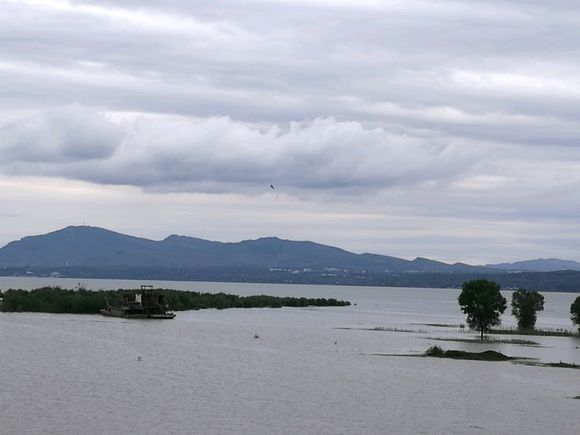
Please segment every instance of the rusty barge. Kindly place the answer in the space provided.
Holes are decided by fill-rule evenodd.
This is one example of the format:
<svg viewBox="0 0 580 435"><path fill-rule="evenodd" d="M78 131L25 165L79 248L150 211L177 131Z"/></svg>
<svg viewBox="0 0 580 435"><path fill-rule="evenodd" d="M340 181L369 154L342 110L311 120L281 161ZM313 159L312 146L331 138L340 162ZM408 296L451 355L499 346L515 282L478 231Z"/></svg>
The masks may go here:
<svg viewBox="0 0 580 435"><path fill-rule="evenodd" d="M153 286L147 285L142 285L140 290L124 295L121 305L110 306L107 301L107 308L101 309L101 314L110 317L116 317L134 319L172 319L176 316L174 312L170 310L164 299L163 295L153 290Z"/></svg>

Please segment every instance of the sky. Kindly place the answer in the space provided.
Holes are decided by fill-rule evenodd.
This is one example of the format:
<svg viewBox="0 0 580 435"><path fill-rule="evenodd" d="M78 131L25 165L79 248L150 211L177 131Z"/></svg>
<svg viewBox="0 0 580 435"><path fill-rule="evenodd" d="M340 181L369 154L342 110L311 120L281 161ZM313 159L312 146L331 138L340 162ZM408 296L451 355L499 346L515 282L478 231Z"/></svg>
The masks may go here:
<svg viewBox="0 0 580 435"><path fill-rule="evenodd" d="M331 244L357 253L370 252L411 259L420 256L445 261L479 264L553 257L580 261L580 4L577 0L437 0L246 0L242 1L152 0L0 0L0 244L72 225L92 225L159 241L172 233L223 241L237 241L269 236Z"/></svg>

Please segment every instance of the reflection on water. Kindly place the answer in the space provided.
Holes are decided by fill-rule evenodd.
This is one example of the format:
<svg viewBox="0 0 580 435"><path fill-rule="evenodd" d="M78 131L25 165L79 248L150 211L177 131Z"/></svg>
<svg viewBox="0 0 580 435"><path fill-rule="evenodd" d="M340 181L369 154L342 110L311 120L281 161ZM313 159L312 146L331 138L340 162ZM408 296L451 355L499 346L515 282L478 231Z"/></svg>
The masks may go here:
<svg viewBox="0 0 580 435"><path fill-rule="evenodd" d="M579 340L574 338L496 336L500 339L523 338L538 342L541 347L456 341L437 341L433 338L476 338L457 327L465 320L456 303L457 290L166 282L153 284L172 288L237 293L342 298L358 304L343 308L205 310L179 313L175 321L131 321L97 316L0 313L0 434L194 433L205 434L242 433L522 433L577 433L579 401L568 398L580 395L580 378L578 370L526 366L504 363L375 356L379 353L419 353L435 343L447 349L481 350L493 349L509 355L534 357L546 361L580 362ZM576 294L546 293L546 311L539 314L538 326L571 328L567 311ZM136 288L141 282L88 280L83 283L92 288ZM14 284L0 278L0 287L37 287L45 283L24 279ZM64 287L73 287L78 280L59 280ZM504 316L506 326L515 324L509 316ZM382 326L386 331L364 330Z"/></svg>

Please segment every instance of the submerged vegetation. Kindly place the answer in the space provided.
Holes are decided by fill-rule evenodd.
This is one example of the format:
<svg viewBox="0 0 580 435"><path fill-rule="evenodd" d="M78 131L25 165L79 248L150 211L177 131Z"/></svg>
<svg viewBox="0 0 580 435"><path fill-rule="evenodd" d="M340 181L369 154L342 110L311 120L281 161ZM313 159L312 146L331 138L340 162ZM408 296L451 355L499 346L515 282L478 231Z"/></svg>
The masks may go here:
<svg viewBox="0 0 580 435"><path fill-rule="evenodd" d="M544 366L555 367L565 368L580 369L580 365L578 365L574 363L568 363L560 361L561 362L556 363L552 362L553 363L545 363Z"/></svg>
<svg viewBox="0 0 580 435"><path fill-rule="evenodd" d="M337 327L333 329L350 330L369 331L386 332L409 333L427 333L427 330L419 330L407 329L392 327L393 328L378 326L373 328L355 327Z"/></svg>
<svg viewBox="0 0 580 435"><path fill-rule="evenodd" d="M534 341L522 339L503 339L486 338L483 342L478 339L466 338L468 339L462 338L428 337L428 340L445 341L449 341L470 343L493 344L511 344L523 346L540 346L540 343Z"/></svg>
<svg viewBox="0 0 580 435"><path fill-rule="evenodd" d="M461 330L464 330L465 326L466 325L462 323L460 324L454 324L434 323L413 323L413 325L428 326L442 328L457 328Z"/></svg>
<svg viewBox="0 0 580 435"><path fill-rule="evenodd" d="M92 291L81 288L77 290L63 289L59 287L45 287L33 290L8 290L0 294L1 301L0 310L4 312L36 312L86 314L94 314L98 313L109 304L114 305L121 303L124 294L135 292L132 290L104 290ZM249 308L266 308L320 306L348 306L351 302L334 299L316 298L281 297L262 295L248 296L220 293L203 293L191 291L182 291L166 289L155 289L164 296L165 301L171 309L177 311L206 309Z"/></svg>
<svg viewBox="0 0 580 435"><path fill-rule="evenodd" d="M570 369L580 369L580 365L573 363L561 362L563 361L555 362L550 362L526 361L516 361L516 363L525 365L529 366L540 367L565 368Z"/></svg>
<svg viewBox="0 0 580 435"><path fill-rule="evenodd" d="M494 335L516 335L539 336L569 337L579 337L580 333L571 331L566 329L546 329L548 328L523 330L510 328L495 328L488 331L489 334Z"/></svg>

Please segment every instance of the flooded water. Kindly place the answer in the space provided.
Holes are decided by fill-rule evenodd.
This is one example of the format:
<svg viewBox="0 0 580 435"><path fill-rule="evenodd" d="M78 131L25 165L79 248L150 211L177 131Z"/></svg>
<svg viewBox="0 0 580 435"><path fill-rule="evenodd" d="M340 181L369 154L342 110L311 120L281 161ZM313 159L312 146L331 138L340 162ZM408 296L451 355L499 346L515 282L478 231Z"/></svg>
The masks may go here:
<svg viewBox="0 0 580 435"><path fill-rule="evenodd" d="M498 350L511 356L532 357L544 362L580 362L580 340L576 338L495 336L502 340L522 338L536 342L535 346L467 341L442 341L437 339L472 340L476 335L458 328L465 320L457 305L458 290L210 283L86 280L82 283L89 288L132 288L146 283L168 288L236 293L340 298L356 303L352 307L211 310L179 312L175 320L161 321L125 320L98 316L0 313L0 434L160 434L323 434L544 433L577 434L580 426L580 396L580 370L530 366L506 362L461 361L400 356L422 352L435 343L446 349ZM568 310L577 293L545 293L545 311L538 314L538 327L572 329ZM0 288L35 288L48 283L73 288L78 280L0 279ZM515 325L512 317L504 315L504 326Z"/></svg>

